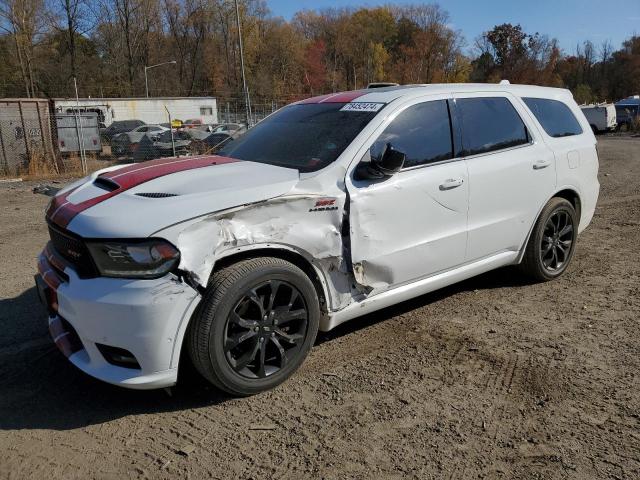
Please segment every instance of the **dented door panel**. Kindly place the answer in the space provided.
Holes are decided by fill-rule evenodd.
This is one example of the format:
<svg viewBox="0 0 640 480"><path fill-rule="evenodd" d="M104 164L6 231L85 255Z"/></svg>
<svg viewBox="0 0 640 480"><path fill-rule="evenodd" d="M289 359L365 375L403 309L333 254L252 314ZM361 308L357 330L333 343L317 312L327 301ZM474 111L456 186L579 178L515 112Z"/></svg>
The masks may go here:
<svg viewBox="0 0 640 480"><path fill-rule="evenodd" d="M352 181L348 182L350 200L351 252L357 282L379 291L424 277L440 271L454 267L464 262L467 237L468 183L467 167L465 161L453 161L447 163L406 170L380 182ZM453 188L446 188L449 180L461 180L461 184Z"/></svg>

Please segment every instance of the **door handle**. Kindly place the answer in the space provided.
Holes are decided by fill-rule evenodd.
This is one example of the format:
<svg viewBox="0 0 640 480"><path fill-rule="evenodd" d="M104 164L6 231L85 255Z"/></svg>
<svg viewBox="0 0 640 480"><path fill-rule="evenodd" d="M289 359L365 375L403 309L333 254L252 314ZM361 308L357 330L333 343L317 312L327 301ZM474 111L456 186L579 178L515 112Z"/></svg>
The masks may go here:
<svg viewBox="0 0 640 480"><path fill-rule="evenodd" d="M454 179L451 178L446 180L441 184L439 185L439 189L442 191L453 189L458 187L462 185L463 184L463 180L462 178L458 178Z"/></svg>
<svg viewBox="0 0 640 480"><path fill-rule="evenodd" d="M543 169L551 165L551 162L548 160L538 160L533 164L533 168L534 170L538 170Z"/></svg>

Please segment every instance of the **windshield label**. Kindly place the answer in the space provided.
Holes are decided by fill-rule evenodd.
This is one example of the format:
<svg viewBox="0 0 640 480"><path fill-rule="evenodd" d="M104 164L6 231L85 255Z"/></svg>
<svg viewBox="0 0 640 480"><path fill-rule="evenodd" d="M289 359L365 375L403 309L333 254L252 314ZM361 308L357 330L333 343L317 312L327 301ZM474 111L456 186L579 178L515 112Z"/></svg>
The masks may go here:
<svg viewBox="0 0 640 480"><path fill-rule="evenodd" d="M362 102L352 102L344 105L339 111L347 111L370 112L376 112L380 110L384 105L384 103Z"/></svg>

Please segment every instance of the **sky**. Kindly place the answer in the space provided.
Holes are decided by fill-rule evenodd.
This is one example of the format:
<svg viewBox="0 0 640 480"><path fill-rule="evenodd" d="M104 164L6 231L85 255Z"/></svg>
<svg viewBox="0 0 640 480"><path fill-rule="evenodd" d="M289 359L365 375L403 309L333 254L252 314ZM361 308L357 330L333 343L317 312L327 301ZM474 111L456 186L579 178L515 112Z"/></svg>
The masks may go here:
<svg viewBox="0 0 640 480"><path fill-rule="evenodd" d="M598 46L605 40L610 40L615 50L620 48L622 41L635 33L640 35L640 0L464 0L442 0L437 3L450 14L451 27L462 32L469 47L482 32L489 30L495 25L504 23L521 24L525 32L530 33L540 32L558 40L561 48L568 54L575 53L576 45L588 39ZM427 3L431 2L387 0L265 0L274 16L281 16L288 20L298 11L304 9L315 10L332 7L355 7L366 6L370 7L388 4Z"/></svg>

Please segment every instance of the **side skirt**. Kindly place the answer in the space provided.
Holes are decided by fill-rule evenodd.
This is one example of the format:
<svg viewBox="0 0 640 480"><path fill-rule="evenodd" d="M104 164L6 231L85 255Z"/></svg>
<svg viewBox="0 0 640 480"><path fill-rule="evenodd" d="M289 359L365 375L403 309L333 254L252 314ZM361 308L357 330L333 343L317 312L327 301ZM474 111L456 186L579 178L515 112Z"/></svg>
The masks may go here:
<svg viewBox="0 0 640 480"><path fill-rule="evenodd" d="M425 294L500 267L515 263L518 257L519 251L505 251L462 266L455 269L440 273L409 284L403 285L351 304L343 309L329 314L320 325L321 331L328 331L349 320Z"/></svg>

